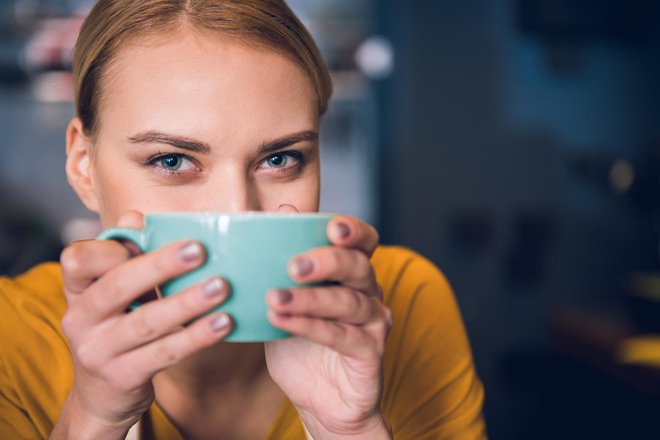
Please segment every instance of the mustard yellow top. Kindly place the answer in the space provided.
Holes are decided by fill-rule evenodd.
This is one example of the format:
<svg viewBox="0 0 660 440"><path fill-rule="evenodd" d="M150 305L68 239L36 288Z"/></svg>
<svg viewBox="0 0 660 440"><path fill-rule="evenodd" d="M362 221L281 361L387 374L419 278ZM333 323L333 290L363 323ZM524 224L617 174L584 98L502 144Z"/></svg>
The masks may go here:
<svg viewBox="0 0 660 440"><path fill-rule="evenodd" d="M381 406L397 440L470 440L487 438L482 414L483 388L476 374L469 344L461 317L451 289L444 277L433 264L412 251L397 247L380 247L371 259L377 278L384 291L384 301L393 313L394 324L387 341L384 363L384 392ZM60 268L57 263L40 264L17 278L0 278L0 433L4 439L39 439L48 437L56 421L73 381L72 363L68 346L59 324L66 308ZM182 438L155 402L140 422L140 437L144 439L171 440ZM302 425L292 404L287 400L267 435L266 440L305 440Z"/></svg>

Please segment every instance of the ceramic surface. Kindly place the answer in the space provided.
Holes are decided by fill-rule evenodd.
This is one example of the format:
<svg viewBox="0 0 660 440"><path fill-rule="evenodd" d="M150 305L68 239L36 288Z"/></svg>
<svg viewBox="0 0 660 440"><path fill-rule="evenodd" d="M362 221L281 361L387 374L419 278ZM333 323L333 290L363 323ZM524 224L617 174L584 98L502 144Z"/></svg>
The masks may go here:
<svg viewBox="0 0 660 440"><path fill-rule="evenodd" d="M145 216L145 229L114 228L103 231L97 239L114 239L121 238L133 241L145 252L149 252L175 241L192 239L203 243L207 253L207 259L204 265L192 272L174 279L159 288L164 296L173 295L192 285L203 281L215 275L225 278L231 286L230 298L218 308L228 312L234 320L234 329L226 341L245 342L274 340L289 336L286 332L271 326L267 319L266 293L269 289L294 287L298 285L288 276L287 267L291 258L313 248L329 245L326 232L327 223L334 215L316 213L306 214L243 213L164 213Z"/></svg>

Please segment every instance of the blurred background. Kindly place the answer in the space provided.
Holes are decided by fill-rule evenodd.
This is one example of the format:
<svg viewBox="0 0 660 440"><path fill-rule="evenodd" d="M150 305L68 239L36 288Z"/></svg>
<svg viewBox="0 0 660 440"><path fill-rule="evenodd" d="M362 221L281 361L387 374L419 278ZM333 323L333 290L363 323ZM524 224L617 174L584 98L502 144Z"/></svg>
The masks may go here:
<svg viewBox="0 0 660 440"><path fill-rule="evenodd" d="M649 0L413 0L289 0L314 35L333 72L335 94L322 131L323 210L354 214L378 226L384 243L410 246L440 266L454 287L473 346L477 367L486 387L486 416L491 439L660 439L660 360L656 333L660 332L660 277L659 273L660 189L660 2ZM90 1L0 0L0 274L17 274L39 261L57 258L63 243L95 234L95 223L67 186L64 171L64 132L71 114L70 51Z"/></svg>

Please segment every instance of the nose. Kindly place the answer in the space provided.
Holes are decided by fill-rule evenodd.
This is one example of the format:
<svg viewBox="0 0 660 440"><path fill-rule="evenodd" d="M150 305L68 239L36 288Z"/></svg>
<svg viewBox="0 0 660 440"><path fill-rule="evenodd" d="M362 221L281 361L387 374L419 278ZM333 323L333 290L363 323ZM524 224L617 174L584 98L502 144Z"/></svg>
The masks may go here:
<svg viewBox="0 0 660 440"><path fill-rule="evenodd" d="M258 211L262 210L262 204L258 189L253 179L243 173L232 171L225 171L210 179L205 186L203 193L199 195L203 198L197 203L203 203L205 211L237 212L244 211Z"/></svg>

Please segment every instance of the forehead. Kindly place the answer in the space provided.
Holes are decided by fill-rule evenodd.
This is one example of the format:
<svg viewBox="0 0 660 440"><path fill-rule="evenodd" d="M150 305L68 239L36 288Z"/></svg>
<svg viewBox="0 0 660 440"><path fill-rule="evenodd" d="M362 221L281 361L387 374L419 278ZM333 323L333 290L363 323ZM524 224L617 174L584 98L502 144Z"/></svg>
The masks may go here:
<svg viewBox="0 0 660 440"><path fill-rule="evenodd" d="M182 134L217 137L219 130L225 136L235 132L253 129L270 131L269 136L309 128L318 124L318 103L312 84L300 67L288 58L276 51L254 44L248 44L234 38L187 30L180 30L168 36L157 36L139 40L122 49L105 72L99 108L99 119L101 132L108 130L133 131L148 129L165 129Z"/></svg>

